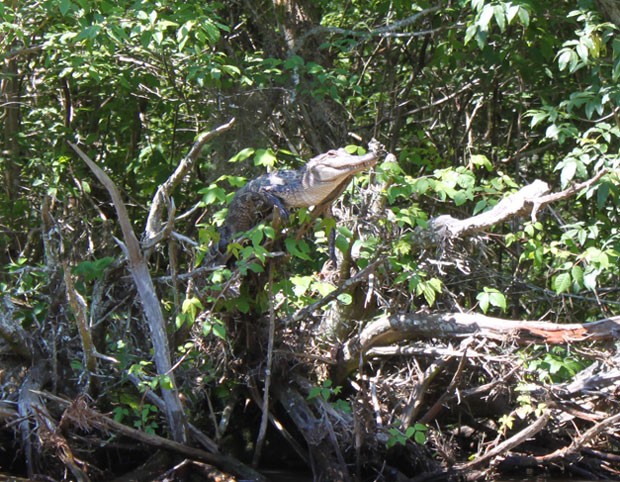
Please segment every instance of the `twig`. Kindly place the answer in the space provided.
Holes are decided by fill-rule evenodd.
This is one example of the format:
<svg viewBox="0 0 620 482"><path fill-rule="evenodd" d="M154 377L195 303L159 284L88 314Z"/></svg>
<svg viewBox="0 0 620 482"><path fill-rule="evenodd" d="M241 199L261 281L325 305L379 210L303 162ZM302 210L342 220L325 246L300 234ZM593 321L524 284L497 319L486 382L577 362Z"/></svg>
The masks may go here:
<svg viewBox="0 0 620 482"><path fill-rule="evenodd" d="M562 191L556 193L552 193L541 197L538 201L539 205L543 206L550 203L570 197L584 189L589 187L602 178L602 177L610 171L606 168L604 168L591 178L581 183L575 184Z"/></svg>
<svg viewBox="0 0 620 482"><path fill-rule="evenodd" d="M476 468L497 456L502 454L512 449L542 430L546 425L549 420L550 416L549 410L545 410L545 412L533 423L495 447L483 455L467 463L456 466L457 470L466 471Z"/></svg>
<svg viewBox="0 0 620 482"><path fill-rule="evenodd" d="M262 405L262 415L254 455L253 454L252 466L257 467L260 460L262 449L264 444L269 417L269 400L270 396L269 391L271 383L271 370L272 366L276 319L275 314L273 290L273 263L269 262L268 275L269 301L269 330L268 339L267 360L265 370L265 378Z"/></svg>

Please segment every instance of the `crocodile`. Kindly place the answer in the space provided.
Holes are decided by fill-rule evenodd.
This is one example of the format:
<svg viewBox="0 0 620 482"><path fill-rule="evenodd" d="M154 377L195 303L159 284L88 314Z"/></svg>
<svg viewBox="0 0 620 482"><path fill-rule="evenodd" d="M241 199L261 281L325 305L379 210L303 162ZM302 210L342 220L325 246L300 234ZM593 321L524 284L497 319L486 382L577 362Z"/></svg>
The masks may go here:
<svg viewBox="0 0 620 482"><path fill-rule="evenodd" d="M250 181L235 194L229 206L227 216L223 225L220 229L220 240L217 246L217 251L224 253L233 236L237 233L249 230L276 209L281 219L288 219L290 208L313 207L321 211L341 195L354 175L375 165L384 152L383 146L374 140L369 143L368 153L361 155L350 154L345 148L329 151L312 158L303 166L296 170L280 170L263 175Z"/></svg>

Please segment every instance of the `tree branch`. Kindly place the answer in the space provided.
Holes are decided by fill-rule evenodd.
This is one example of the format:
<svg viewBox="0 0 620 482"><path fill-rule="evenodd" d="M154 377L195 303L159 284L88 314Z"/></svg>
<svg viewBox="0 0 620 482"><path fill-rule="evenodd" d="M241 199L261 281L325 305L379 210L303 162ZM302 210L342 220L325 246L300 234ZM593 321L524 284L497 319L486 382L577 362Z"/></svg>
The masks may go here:
<svg viewBox="0 0 620 482"><path fill-rule="evenodd" d="M189 152L181 161L175 170L166 181L159 186L153 198L146 224L143 240L143 244L146 249L151 248L158 238L158 234L162 229L162 214L167 199L183 178L192 167L199 156L203 147L209 140L230 129L235 124L235 117L228 122L208 132L201 134L191 148Z"/></svg>
<svg viewBox="0 0 620 482"><path fill-rule="evenodd" d="M559 324L541 321L524 321L496 318L478 314L460 313L431 314L427 313L404 313L396 315L381 317L367 325L359 335L349 340L343 348L344 353L343 368L346 373L350 373L358 366L360 357L365 358L371 348L379 346L387 346L404 340L426 338L459 338L473 335L495 339L517 338L517 342L524 344L533 342L555 344L587 340L609 340L616 339L620 330L620 316L612 317L589 323Z"/></svg>
<svg viewBox="0 0 620 482"><path fill-rule="evenodd" d="M153 284L147 265L129 218L126 207L116 186L106 173L76 145L68 142L72 148L89 167L108 191L115 207L123 235L129 261L129 268L133 278L141 301L150 331L153 345L155 365L159 376L168 378L171 389L162 388L162 394L166 404L166 412L168 424L174 440L185 443L187 439L185 415L177 390L172 369L170 353L163 314Z"/></svg>
<svg viewBox="0 0 620 482"><path fill-rule="evenodd" d="M295 41L295 44L291 50L293 55L300 50L307 39L313 36L323 36L327 34L338 34L348 36L366 38L377 36L383 37L398 36L421 36L428 35L437 30L442 30L447 27L441 27L441 29L427 30L419 32L405 33L395 32L398 30L408 26L414 23L421 17L439 10L440 6L436 6L425 9L406 18L384 26L369 31L346 29L335 27L317 26L309 30Z"/></svg>
<svg viewBox="0 0 620 482"><path fill-rule="evenodd" d="M495 225L518 216L530 215L533 221L535 221L538 210L550 203L570 197L600 180L609 170L603 169L589 180L574 185L561 192L548 194L549 187L546 182L539 180L535 181L503 199L488 211L466 219L460 220L448 215L439 216L430 220L428 230L421 231L425 238L446 238L451 239L460 238L466 235L488 229ZM429 235L423 232L430 231Z"/></svg>

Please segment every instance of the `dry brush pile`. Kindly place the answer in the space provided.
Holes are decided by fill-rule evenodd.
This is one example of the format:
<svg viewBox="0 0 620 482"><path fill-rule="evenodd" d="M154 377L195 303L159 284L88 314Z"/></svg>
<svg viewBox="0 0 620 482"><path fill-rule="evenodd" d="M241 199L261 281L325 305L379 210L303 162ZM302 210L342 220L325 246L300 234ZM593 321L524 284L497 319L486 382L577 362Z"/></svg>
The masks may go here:
<svg viewBox="0 0 620 482"><path fill-rule="evenodd" d="M587 189L610 173L603 171L584 183L551 194L548 184L538 180L506 196L491 209L472 217L435 216L425 225L408 229L409 247L441 283L441 290L415 293L401 286L389 250L390 243L405 236L402 225L386 220L385 184L370 183L334 206L339 229L346 228L356 242L342 248L338 266L327 265L315 273L300 273L305 255L283 239L311 237L316 226L281 226L264 242L254 243L229 268L198 267L183 258L195 255L197 243L179 232L172 193L196 161L205 142L233 127L233 121L203 135L154 196L140 241L115 183L76 145L71 146L110 195L114 210L100 230L85 234L100 246L104 239L118 254L104 260L87 299L82 277L62 250L68 239L83 243L74 214L46 199L40 211L46 266L16 268L13 276L32 279L38 293L45 293L47 310L40 320L24 325L20 303L36 302L32 292L19 298L3 296L0 311L2 353L0 417L3 472L61 480L108 480L130 476L138 480L184 480L191 474L214 479L223 473L240 479L269 480L263 470L274 466L312 472L315 480L393 480L480 479L498 473L534 471L564 472L589 478L617 478L620 467L618 451L620 360L614 343L620 324L617 316L590 322L575 320L568 324L491 317L460 307L477 276L493 273L493 260L486 255L494 226L542 217L546 209ZM286 296L289 281L309 275L306 301ZM367 237L386 241L361 254ZM75 204L96 204L87 192ZM174 312L192 318L174 326ZM498 302L491 291L480 303ZM550 294L527 296L529 304ZM332 286L323 293L321 282Z"/></svg>

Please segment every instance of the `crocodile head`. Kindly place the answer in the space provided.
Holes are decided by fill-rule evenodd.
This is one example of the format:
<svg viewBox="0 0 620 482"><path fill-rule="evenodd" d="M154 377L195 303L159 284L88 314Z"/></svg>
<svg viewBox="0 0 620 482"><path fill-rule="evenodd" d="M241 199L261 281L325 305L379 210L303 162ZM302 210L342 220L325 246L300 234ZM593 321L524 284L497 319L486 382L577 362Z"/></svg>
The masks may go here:
<svg viewBox="0 0 620 482"><path fill-rule="evenodd" d="M348 182L354 175L375 165L380 157L379 151L372 151L360 156L351 154L343 148L319 155L313 158L308 162L301 173L301 182L296 189L288 188L277 194L291 207L300 207L313 206L332 201L338 197Z"/></svg>
<svg viewBox="0 0 620 482"><path fill-rule="evenodd" d="M309 185L315 185L326 184L333 186L340 184L343 180L369 168L375 165L380 156L378 152L372 151L360 156L351 154L344 147L337 150L331 150L313 158L306 164L305 169L306 179Z"/></svg>

